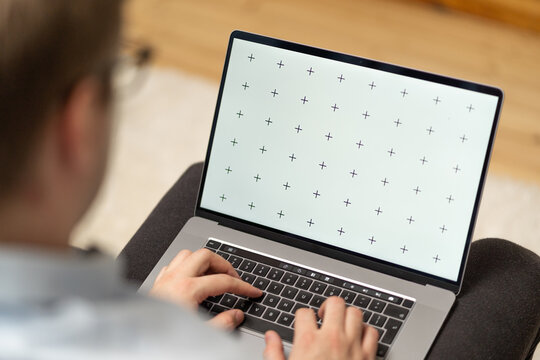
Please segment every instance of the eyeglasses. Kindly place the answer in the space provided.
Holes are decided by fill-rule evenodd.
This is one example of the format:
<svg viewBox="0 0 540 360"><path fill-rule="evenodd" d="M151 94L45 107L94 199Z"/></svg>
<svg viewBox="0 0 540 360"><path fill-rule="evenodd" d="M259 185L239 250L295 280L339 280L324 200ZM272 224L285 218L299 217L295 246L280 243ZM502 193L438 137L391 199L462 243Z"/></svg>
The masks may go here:
<svg viewBox="0 0 540 360"><path fill-rule="evenodd" d="M153 56L153 48L147 44L134 40L123 40L121 46L120 54L116 62L113 74L113 89L116 95L120 98L131 95L139 90L143 84L148 74L147 70L147 66L150 62Z"/></svg>

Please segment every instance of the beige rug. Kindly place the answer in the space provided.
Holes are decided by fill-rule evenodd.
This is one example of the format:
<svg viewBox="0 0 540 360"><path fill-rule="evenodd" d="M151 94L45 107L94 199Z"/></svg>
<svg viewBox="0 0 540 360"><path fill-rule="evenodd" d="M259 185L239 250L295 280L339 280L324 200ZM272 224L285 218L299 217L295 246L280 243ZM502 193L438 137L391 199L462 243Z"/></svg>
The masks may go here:
<svg viewBox="0 0 540 360"><path fill-rule="evenodd" d="M118 106L117 127L111 155L110 168L99 198L92 209L73 234L72 243L83 248L93 244L114 255L120 251L162 196L189 165L204 158L217 94L218 85L174 70L149 69L145 83L139 91L120 100ZM511 240L540 254L540 187L489 173L485 189L474 238L499 237Z"/></svg>

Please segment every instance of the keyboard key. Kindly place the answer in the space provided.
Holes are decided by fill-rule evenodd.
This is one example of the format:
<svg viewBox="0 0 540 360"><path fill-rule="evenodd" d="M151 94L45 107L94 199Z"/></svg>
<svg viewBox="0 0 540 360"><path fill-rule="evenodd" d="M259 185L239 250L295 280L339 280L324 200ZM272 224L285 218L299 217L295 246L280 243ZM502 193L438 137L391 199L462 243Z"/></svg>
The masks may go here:
<svg viewBox="0 0 540 360"><path fill-rule="evenodd" d="M280 297L273 295L268 294L264 299L263 304L268 306L275 307L277 306L280 299Z"/></svg>
<svg viewBox="0 0 540 360"><path fill-rule="evenodd" d="M242 280L249 283L249 284L253 284L256 278L256 276L252 274L245 272L241 277Z"/></svg>
<svg viewBox="0 0 540 360"><path fill-rule="evenodd" d="M319 308L326 299L326 298L323 297L318 295L315 295L309 304L312 306L317 307Z"/></svg>
<svg viewBox="0 0 540 360"><path fill-rule="evenodd" d="M374 314L371 318L369 322L371 324L378 327L382 327L386 321L387 319L387 317L383 315L379 314Z"/></svg>
<svg viewBox="0 0 540 360"><path fill-rule="evenodd" d="M255 268L253 272L255 274L262 277L266 276L270 269L270 267L266 265L260 264L258 264Z"/></svg>
<svg viewBox="0 0 540 360"><path fill-rule="evenodd" d="M313 281L313 280L304 277L300 277L300 279L296 282L295 287L305 290L308 290Z"/></svg>
<svg viewBox="0 0 540 360"><path fill-rule="evenodd" d="M377 327L373 327L374 329L378 331L379 338L378 336L379 340L380 339L382 338L384 333L384 329L379 328Z"/></svg>
<svg viewBox="0 0 540 360"><path fill-rule="evenodd" d="M270 280L261 277L257 277L253 284L253 286L259 288L259 289L264 291L270 282Z"/></svg>
<svg viewBox="0 0 540 360"><path fill-rule="evenodd" d="M235 269L238 268L243 260L243 259L235 255L231 255L228 259L228 260Z"/></svg>
<svg viewBox="0 0 540 360"><path fill-rule="evenodd" d="M238 299L236 296L229 294L225 294L221 301L220 300L220 304L226 306L230 308L233 308L234 305Z"/></svg>
<svg viewBox="0 0 540 360"><path fill-rule="evenodd" d="M277 266L280 266L278 267L284 270L291 271L294 267L293 265L285 263L281 263Z"/></svg>
<svg viewBox="0 0 540 360"><path fill-rule="evenodd" d="M254 303L250 308L248 312L250 314L258 317L262 316L263 312L266 310L266 306L265 306L261 304Z"/></svg>
<svg viewBox="0 0 540 360"><path fill-rule="evenodd" d="M222 299L223 295L222 293L221 295L211 296L213 297L209 297L205 300L215 303L220 303L218 302Z"/></svg>
<svg viewBox="0 0 540 360"><path fill-rule="evenodd" d="M377 312L381 313L384 309L386 305L386 303L380 300L374 299L373 300L369 306L368 309Z"/></svg>
<svg viewBox="0 0 540 360"><path fill-rule="evenodd" d="M277 307L280 310L290 312L295 304L296 303L292 300L286 299L287 298L282 298Z"/></svg>
<svg viewBox="0 0 540 360"><path fill-rule="evenodd" d="M390 318L387 322L385 326L386 332L384 336L380 341L386 344L390 344L393 342L396 335L400 328L402 323L400 321Z"/></svg>
<svg viewBox="0 0 540 360"><path fill-rule="evenodd" d="M367 296L360 294L358 294L358 295L354 301L353 304L354 305L362 308L365 309L367 308L371 300L371 298Z"/></svg>
<svg viewBox="0 0 540 360"><path fill-rule="evenodd" d="M281 312L275 309L270 308L268 309L267 309L263 316L264 319L271 321L275 321Z"/></svg>
<svg viewBox="0 0 540 360"><path fill-rule="evenodd" d="M239 268L240 268L240 270L247 272L251 272L254 268L256 266L256 262L246 259L244 259Z"/></svg>
<svg viewBox="0 0 540 360"><path fill-rule="evenodd" d="M405 319L409 311L405 308L391 304L388 304L388 305L384 311L384 314L393 317L403 320Z"/></svg>
<svg viewBox="0 0 540 360"><path fill-rule="evenodd" d="M279 317L277 321L277 323L285 326L289 326L291 325L293 320L294 320L294 315L289 314L285 313L282 313Z"/></svg>
<svg viewBox="0 0 540 360"><path fill-rule="evenodd" d="M275 281L279 281L282 277L285 271L273 268L272 268L266 277L270 279Z"/></svg>
<svg viewBox="0 0 540 360"><path fill-rule="evenodd" d="M209 239L206 244L206 248L207 247L214 249L218 249L221 245L221 243L217 241Z"/></svg>
<svg viewBox="0 0 540 360"><path fill-rule="evenodd" d="M205 300L199 306L200 309L205 311L206 312L210 311L212 307L214 304L210 302Z"/></svg>
<svg viewBox="0 0 540 360"><path fill-rule="evenodd" d="M300 303L296 303L293 308L292 311L293 314L295 314L298 309L303 308L311 308L306 304Z"/></svg>
<svg viewBox="0 0 540 360"><path fill-rule="evenodd" d="M363 312L363 322L368 322L369 319L373 313L369 311L365 310Z"/></svg>
<svg viewBox="0 0 540 360"><path fill-rule="evenodd" d="M298 267L295 266L291 271L298 274L303 275L305 275L307 272L308 271L302 268Z"/></svg>
<svg viewBox="0 0 540 360"><path fill-rule="evenodd" d="M292 328L285 327L276 323L269 322L265 320L258 318L252 316L247 313L244 318L243 326L249 329L259 332L264 333L268 330L273 330L277 332L283 340L292 343L293 336L294 332Z"/></svg>
<svg viewBox="0 0 540 360"><path fill-rule="evenodd" d="M411 308L413 306L414 302L411 300L406 299L406 301L405 299L402 305L407 308Z"/></svg>
<svg viewBox="0 0 540 360"><path fill-rule="evenodd" d="M266 291L273 294L278 295L279 295L282 290L284 287L284 285L276 282L274 281L272 281Z"/></svg>
<svg viewBox="0 0 540 360"><path fill-rule="evenodd" d="M310 301L313 295L311 293L304 291L300 291L295 300L300 302L306 304Z"/></svg>
<svg viewBox="0 0 540 360"><path fill-rule="evenodd" d="M289 286L286 286L281 295L284 297L291 299L293 299L296 295L298 293L298 289L293 288Z"/></svg>
<svg viewBox="0 0 540 360"><path fill-rule="evenodd" d="M220 250L233 254L236 254L238 251L238 249L234 247L229 245L223 244L220 248Z"/></svg>
<svg viewBox="0 0 540 360"><path fill-rule="evenodd" d="M341 289L338 288L334 286L329 286L324 294L324 295L328 297L333 296L339 296L340 292L341 294Z"/></svg>
<svg viewBox="0 0 540 360"><path fill-rule="evenodd" d="M297 275L290 273L285 273L285 274L281 280L282 283L289 285L294 285L294 284L298 278L298 275Z"/></svg>
<svg viewBox="0 0 540 360"><path fill-rule="evenodd" d="M335 279L332 277L326 275L322 275L320 279L325 282L332 284L334 283Z"/></svg>
<svg viewBox="0 0 540 360"><path fill-rule="evenodd" d="M228 310L228 309L220 305L217 305L217 304L213 306L211 310L211 313L218 314Z"/></svg>
<svg viewBox="0 0 540 360"><path fill-rule="evenodd" d="M317 281L316 280L310 288L309 291L314 292L318 294L323 294L324 290L326 289L327 285Z"/></svg>
<svg viewBox="0 0 540 360"><path fill-rule="evenodd" d="M317 273L318 272L308 271L306 274L307 277L317 280L318 279L321 277L321 274Z"/></svg>
<svg viewBox="0 0 540 360"><path fill-rule="evenodd" d="M229 254L225 253L221 251L217 251L217 254L224 258L226 261L229 257Z"/></svg>
<svg viewBox="0 0 540 360"><path fill-rule="evenodd" d="M343 298L347 304L351 304L355 298L356 294L357 293L351 292L353 291L344 290L339 296Z"/></svg>
<svg viewBox="0 0 540 360"><path fill-rule="evenodd" d="M401 304L401 303L403 299L399 297L392 295L384 293L383 293L381 297L381 299L391 302L397 305Z"/></svg>
<svg viewBox="0 0 540 360"><path fill-rule="evenodd" d="M236 309L238 309L244 312L247 311L249 307L252 303L252 301L245 299L240 298L236 303L233 308Z"/></svg>
<svg viewBox="0 0 540 360"><path fill-rule="evenodd" d="M385 357L387 352L389 348L388 346L384 345L379 343L378 346L376 354L377 357Z"/></svg>

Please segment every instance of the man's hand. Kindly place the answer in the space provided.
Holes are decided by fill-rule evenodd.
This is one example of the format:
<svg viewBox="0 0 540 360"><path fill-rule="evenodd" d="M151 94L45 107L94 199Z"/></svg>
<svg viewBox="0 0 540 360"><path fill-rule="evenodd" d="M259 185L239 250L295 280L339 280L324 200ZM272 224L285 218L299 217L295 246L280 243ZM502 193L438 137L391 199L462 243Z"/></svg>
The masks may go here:
<svg viewBox="0 0 540 360"><path fill-rule="evenodd" d="M361 311L352 307L346 307L343 299L338 297L330 297L324 302L319 311L319 315L323 321L321 328L317 327L315 314L312 309L302 308L296 312L295 329L292 349L288 360L303 359L355 359L359 360L374 359L377 347L378 332L373 328L363 324ZM264 353L265 360L285 360L281 338L275 331L268 331L265 336L266 346Z"/></svg>
<svg viewBox="0 0 540 360"><path fill-rule="evenodd" d="M241 280L232 265L220 256L206 249L201 249L194 252L187 250L180 251L170 264L161 270L150 292L151 295L195 309L204 300L210 296L220 295L226 292L256 298L262 296L262 291ZM245 319L242 310L232 309L219 314L209 321L212 324L219 327L231 329L239 325Z"/></svg>

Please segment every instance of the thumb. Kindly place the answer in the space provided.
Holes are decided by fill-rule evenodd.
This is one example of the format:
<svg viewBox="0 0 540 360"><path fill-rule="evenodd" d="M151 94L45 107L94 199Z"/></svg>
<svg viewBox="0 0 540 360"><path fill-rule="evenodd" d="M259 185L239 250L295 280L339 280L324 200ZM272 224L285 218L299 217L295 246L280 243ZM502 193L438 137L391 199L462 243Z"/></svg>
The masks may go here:
<svg viewBox="0 0 540 360"><path fill-rule="evenodd" d="M232 309L223 312L217 315L209 320L209 324L218 328L228 330L232 330L241 324L244 319L243 311L236 309Z"/></svg>
<svg viewBox="0 0 540 360"><path fill-rule="evenodd" d="M282 341L280 337L276 332L271 330L265 333L265 337L266 347L263 354L265 360L285 360L285 357L283 349Z"/></svg>

